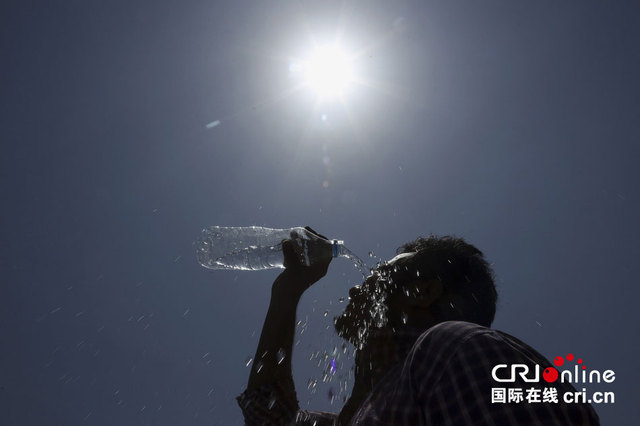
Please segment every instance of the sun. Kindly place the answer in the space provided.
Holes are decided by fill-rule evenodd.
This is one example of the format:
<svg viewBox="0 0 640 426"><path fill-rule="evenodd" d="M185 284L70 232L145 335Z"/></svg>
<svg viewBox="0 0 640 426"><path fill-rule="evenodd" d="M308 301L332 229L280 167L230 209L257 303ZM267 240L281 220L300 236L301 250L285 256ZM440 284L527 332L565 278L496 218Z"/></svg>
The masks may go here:
<svg viewBox="0 0 640 426"><path fill-rule="evenodd" d="M333 45L316 47L305 60L293 62L290 66L290 71L299 75L303 85L313 90L318 98L322 99L335 98L343 95L348 88L354 81L354 75L352 59L341 47Z"/></svg>
<svg viewBox="0 0 640 426"><path fill-rule="evenodd" d="M307 63L307 84L321 97L333 96L342 94L347 87L353 80L353 73L351 61L347 54L338 47L332 46L325 46L316 49L311 56Z"/></svg>

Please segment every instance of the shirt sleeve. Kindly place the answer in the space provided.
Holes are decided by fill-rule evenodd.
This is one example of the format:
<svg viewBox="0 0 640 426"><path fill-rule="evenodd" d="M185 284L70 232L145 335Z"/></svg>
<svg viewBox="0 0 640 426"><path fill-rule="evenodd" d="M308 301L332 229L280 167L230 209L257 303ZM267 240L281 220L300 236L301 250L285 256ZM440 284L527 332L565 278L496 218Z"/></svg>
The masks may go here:
<svg viewBox="0 0 640 426"><path fill-rule="evenodd" d="M300 410L295 392L286 389L294 389L293 384L286 386L281 382L277 381L242 393L237 399L245 420L245 425L250 426L277 425L314 426L326 426L335 425L337 421L337 415L333 413L305 411Z"/></svg>

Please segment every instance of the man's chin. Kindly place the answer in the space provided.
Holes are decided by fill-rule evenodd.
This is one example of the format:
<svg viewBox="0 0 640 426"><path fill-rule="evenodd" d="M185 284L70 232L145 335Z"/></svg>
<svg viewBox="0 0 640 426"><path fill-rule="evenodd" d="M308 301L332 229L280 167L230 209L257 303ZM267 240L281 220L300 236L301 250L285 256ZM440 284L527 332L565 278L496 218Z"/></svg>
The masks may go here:
<svg viewBox="0 0 640 426"><path fill-rule="evenodd" d="M361 347L365 336L366 324L355 321L351 318L344 315L344 313L334 319L334 327L338 336L348 341L357 348Z"/></svg>

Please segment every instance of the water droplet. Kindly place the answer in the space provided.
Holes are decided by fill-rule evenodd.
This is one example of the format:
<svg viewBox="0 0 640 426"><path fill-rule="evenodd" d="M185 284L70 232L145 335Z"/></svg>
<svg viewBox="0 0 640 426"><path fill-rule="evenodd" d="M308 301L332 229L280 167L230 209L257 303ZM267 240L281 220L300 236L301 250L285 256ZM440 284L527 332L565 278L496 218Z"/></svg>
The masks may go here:
<svg viewBox="0 0 640 426"><path fill-rule="evenodd" d="M256 373L260 373L264 365L265 364L261 361L258 361L255 366L256 369Z"/></svg>
<svg viewBox="0 0 640 426"><path fill-rule="evenodd" d="M328 310L325 310L323 316L326 317L328 316Z"/></svg>
<svg viewBox="0 0 640 426"><path fill-rule="evenodd" d="M344 297L340 297L339 300L340 303L343 303L345 299Z"/></svg>
<svg viewBox="0 0 640 426"><path fill-rule="evenodd" d="M248 367L251 363L253 360L253 358L251 357L247 357L247 359L245 361L245 365Z"/></svg>
<svg viewBox="0 0 640 426"><path fill-rule="evenodd" d="M277 356L277 363L280 364L283 362L286 357L286 353L284 349L282 348L281 347L278 351Z"/></svg>
<svg viewBox="0 0 640 426"><path fill-rule="evenodd" d="M406 313L404 312L402 312L401 315L401 319L403 324L407 324L408 317Z"/></svg>

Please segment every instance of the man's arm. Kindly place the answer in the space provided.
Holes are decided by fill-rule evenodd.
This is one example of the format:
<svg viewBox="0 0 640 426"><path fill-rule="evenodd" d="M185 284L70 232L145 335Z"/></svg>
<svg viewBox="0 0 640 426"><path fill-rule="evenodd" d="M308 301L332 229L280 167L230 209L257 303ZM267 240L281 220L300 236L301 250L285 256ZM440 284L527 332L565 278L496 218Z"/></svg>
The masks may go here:
<svg viewBox="0 0 640 426"><path fill-rule="evenodd" d="M251 391L264 385L272 383L280 379L288 379L291 375L291 358L297 306L303 292L297 290L299 279L294 273L287 269L276 278L271 291L271 299L252 366L246 391Z"/></svg>
<svg viewBox="0 0 640 426"><path fill-rule="evenodd" d="M331 258L321 259L309 267L301 265L290 241L286 239L283 243L284 263L286 269L277 277L272 286L270 303L251 370L245 395L264 387L276 385L279 390L279 397L288 401L279 401L287 406L294 405L297 412L297 405L291 367L291 360L293 341L295 330L296 311L298 303L305 290L326 274Z"/></svg>

